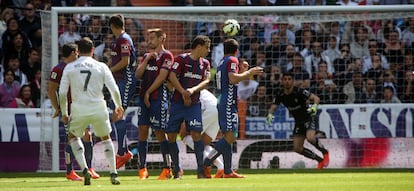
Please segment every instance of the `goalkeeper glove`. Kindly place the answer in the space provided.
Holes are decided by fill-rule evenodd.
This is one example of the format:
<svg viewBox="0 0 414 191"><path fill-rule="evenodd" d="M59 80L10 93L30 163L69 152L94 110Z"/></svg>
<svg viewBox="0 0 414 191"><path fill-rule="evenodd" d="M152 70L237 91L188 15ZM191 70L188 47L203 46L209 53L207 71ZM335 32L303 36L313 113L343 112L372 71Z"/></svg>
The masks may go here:
<svg viewBox="0 0 414 191"><path fill-rule="evenodd" d="M266 125L270 125L272 122L275 116L273 114L269 113L266 118Z"/></svg>
<svg viewBox="0 0 414 191"><path fill-rule="evenodd" d="M316 116L317 110L318 105L317 104L313 104L312 106L307 109L307 111L310 115L314 116L315 114Z"/></svg>

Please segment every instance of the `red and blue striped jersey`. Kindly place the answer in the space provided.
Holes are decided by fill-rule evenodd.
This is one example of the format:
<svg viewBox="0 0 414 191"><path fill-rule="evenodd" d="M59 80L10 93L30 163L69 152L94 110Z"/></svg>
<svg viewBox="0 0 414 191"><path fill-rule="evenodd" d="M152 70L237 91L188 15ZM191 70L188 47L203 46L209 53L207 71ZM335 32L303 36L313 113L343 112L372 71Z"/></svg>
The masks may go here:
<svg viewBox="0 0 414 191"><path fill-rule="evenodd" d="M237 85L235 84L231 84L228 75L230 73L238 73L239 71L239 62L237 57L231 56L225 56L220 64L218 65L216 75L217 88L219 89L220 96L218 102L219 104L232 105L237 104Z"/></svg>
<svg viewBox="0 0 414 191"><path fill-rule="evenodd" d="M181 85L185 89L190 88L195 86L202 82L209 73L210 69L210 63L207 59L201 58L197 60L193 60L188 53L186 54L182 54L178 56L174 59L174 63L171 67L170 71L175 73ZM177 91L175 91L172 98L171 102L183 102L181 94ZM191 96L192 104L195 104L199 102L200 92L196 92Z"/></svg>
<svg viewBox="0 0 414 191"><path fill-rule="evenodd" d="M164 51L159 52L157 58L154 58L148 61L141 83L140 96L144 97L145 93L153 83L158 76L162 68L169 70L170 67L174 61L174 59L173 55L170 51L166 50L162 50ZM159 99L162 93L163 87L161 87L165 85L161 85L157 90L151 93L150 98L152 100L154 100ZM148 53L146 53L143 57L143 61L148 54Z"/></svg>
<svg viewBox="0 0 414 191"><path fill-rule="evenodd" d="M116 39L112 45L112 53L111 51L112 58L112 62L111 66L115 65L120 61L122 57L127 56L131 57L130 58L130 62L126 68L117 71L113 73L114 77L117 82L122 81L129 81L133 80L132 77L134 77L134 70L133 66L135 61L136 61L136 52L131 38L128 34L124 32Z"/></svg>

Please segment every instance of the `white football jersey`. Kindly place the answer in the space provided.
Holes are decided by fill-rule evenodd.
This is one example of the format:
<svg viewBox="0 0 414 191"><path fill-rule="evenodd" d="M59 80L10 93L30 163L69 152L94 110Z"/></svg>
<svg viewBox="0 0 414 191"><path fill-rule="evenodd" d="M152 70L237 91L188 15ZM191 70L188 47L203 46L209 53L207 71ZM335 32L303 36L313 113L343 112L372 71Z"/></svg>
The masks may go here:
<svg viewBox="0 0 414 191"><path fill-rule="evenodd" d="M92 58L93 57L83 56L66 66L63 72L62 78L60 83L59 94L61 105L66 108L61 108L63 114L67 114L66 97L70 87L72 102L73 104L84 105L86 106L104 102L104 96L102 91L105 84L111 94L113 99L116 106L121 106L121 102L120 93L117 85L112 74L107 65Z"/></svg>

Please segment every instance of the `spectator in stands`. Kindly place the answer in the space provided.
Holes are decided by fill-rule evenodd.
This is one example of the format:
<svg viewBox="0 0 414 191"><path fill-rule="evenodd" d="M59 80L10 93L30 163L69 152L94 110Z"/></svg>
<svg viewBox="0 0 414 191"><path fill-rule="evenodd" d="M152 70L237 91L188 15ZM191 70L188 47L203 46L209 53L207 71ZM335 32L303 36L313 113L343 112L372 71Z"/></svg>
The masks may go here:
<svg viewBox="0 0 414 191"><path fill-rule="evenodd" d="M388 70L384 70L383 77L383 87L391 87L393 90L393 95L398 97L397 86L396 80L394 75L393 75L392 71Z"/></svg>
<svg viewBox="0 0 414 191"><path fill-rule="evenodd" d="M365 28L367 32L367 39L375 39L375 34L374 34L372 29L369 25L365 24L365 21L349 21L345 23L344 30L341 40L341 44L349 44L353 41L355 41L355 30L361 27Z"/></svg>
<svg viewBox="0 0 414 191"><path fill-rule="evenodd" d="M266 84L263 84L259 85L255 93L248 100L247 104L248 108L247 112L247 116L253 117L257 117L266 116L268 112L268 109L272 103L272 98L271 96L266 94L268 88L264 85Z"/></svg>
<svg viewBox="0 0 414 191"><path fill-rule="evenodd" d="M93 42L95 46L96 47L103 43L103 35L109 31L103 29L103 26L105 26L101 21L101 17L99 16L92 16L90 20L89 22L88 20L87 30L86 28L85 34L82 34L81 32L81 36L85 36L90 38Z"/></svg>
<svg viewBox="0 0 414 191"><path fill-rule="evenodd" d="M309 43L313 41L313 39L316 39L317 37L317 33L311 27L312 23L310 22L305 22L301 23L301 28L295 32L295 45L299 47L299 49L303 49L300 47L303 47L304 43ZM310 44L307 44L307 46L310 46ZM305 33L309 33L310 34L305 34ZM307 38L308 39L303 39L303 38Z"/></svg>
<svg viewBox="0 0 414 191"><path fill-rule="evenodd" d="M309 90L310 86L310 76L309 74L303 66L304 64L303 58L301 54L297 52L297 53L294 54L292 63L293 65L292 69L287 72L292 73L293 73L294 82L294 86L304 89L305 89Z"/></svg>
<svg viewBox="0 0 414 191"><path fill-rule="evenodd" d="M351 0L340 0L339 3L339 5L344 6L357 6L359 5Z"/></svg>
<svg viewBox="0 0 414 191"><path fill-rule="evenodd" d="M33 80L35 76L36 72L36 71L41 69L41 56L39 50L35 48L32 48L28 50L28 55L26 59L21 62L20 68L27 77L29 82L30 81Z"/></svg>
<svg viewBox="0 0 414 191"><path fill-rule="evenodd" d="M264 82L267 88L267 90L266 94L272 96L272 95L276 95L278 93L282 90L282 81L281 83L282 77L282 71L280 67L278 66L273 65L271 66L270 67L270 73L269 71L265 71L267 75L266 74L266 78ZM268 70L269 67L266 67L265 70Z"/></svg>
<svg viewBox="0 0 414 191"><path fill-rule="evenodd" d="M381 57L378 53L377 55L372 56L372 67L363 75L367 78L372 78L378 82L382 82L382 79L384 72L385 69L381 66Z"/></svg>
<svg viewBox="0 0 414 191"><path fill-rule="evenodd" d="M405 72L404 88L404 92L403 101L407 103L413 103L414 101L414 70L409 70Z"/></svg>
<svg viewBox="0 0 414 191"><path fill-rule="evenodd" d="M326 85L323 83L327 80L332 80L333 76L333 74L332 73L328 71L328 66L326 62L322 60L323 61L320 61L318 65L317 64L318 70L312 73L313 76L311 81L311 85L317 87L321 85Z"/></svg>
<svg viewBox="0 0 414 191"><path fill-rule="evenodd" d="M38 69L34 71L34 77L30 82L29 84L31 88L32 93L31 94L32 100L36 108L40 107L41 91L41 75L42 77L41 69Z"/></svg>
<svg viewBox="0 0 414 191"><path fill-rule="evenodd" d="M9 106L9 108L34 108L34 104L32 100L31 89L30 85L26 84L21 87L19 91L19 95L13 99L13 100Z"/></svg>
<svg viewBox="0 0 414 191"><path fill-rule="evenodd" d="M412 17L407 19L408 25L408 26L404 31L403 29L402 36L402 42L404 43L405 47L411 49L413 52L414 48L414 17Z"/></svg>
<svg viewBox="0 0 414 191"><path fill-rule="evenodd" d="M116 5L119 6L132 6L132 4L130 0L116 0Z"/></svg>
<svg viewBox="0 0 414 191"><path fill-rule="evenodd" d="M365 94L363 92L363 83L362 74L359 72L353 72L352 75L352 81L348 82L343 88L343 92L346 96L346 99L345 104L351 104L364 103L368 102L366 100Z"/></svg>
<svg viewBox="0 0 414 191"><path fill-rule="evenodd" d="M28 39L26 34L20 30L20 27L16 18L10 18L7 22L7 28L5 32L3 33L2 38L2 49L5 55L9 54L13 47L13 40L16 35L19 34L23 37L23 44L29 48L31 48L31 44L29 39ZM4 63L7 63L7 60L5 60Z"/></svg>
<svg viewBox="0 0 414 191"><path fill-rule="evenodd" d="M309 56L307 55L311 54L312 43L316 38L313 37L311 31L312 30L305 30L302 32L302 36L300 36L301 41L296 44L295 44L298 50L302 55L304 57Z"/></svg>
<svg viewBox="0 0 414 191"><path fill-rule="evenodd" d="M112 33L109 33L104 35L103 43L102 43L95 48L94 51L94 58L100 61L107 63L108 60L107 60L104 61L105 54L104 56L105 49L109 49L110 51L113 41L114 41L114 37ZM108 58L110 58L109 56Z"/></svg>
<svg viewBox="0 0 414 191"><path fill-rule="evenodd" d="M333 63L335 59L339 58L341 55L341 53L337 47L338 47L337 38L334 36L330 36L328 39L327 47L326 49L322 51L321 55L324 57L328 57L331 64L332 63Z"/></svg>
<svg viewBox="0 0 414 191"><path fill-rule="evenodd" d="M292 44L296 44L295 43L296 38L294 33L290 30L288 28L288 23L281 23L278 25L278 29L275 31L279 33L280 39L280 41L282 45Z"/></svg>
<svg viewBox="0 0 414 191"><path fill-rule="evenodd" d="M271 43L265 47L266 62L266 66L275 66L280 64L278 62L282 55L286 54L285 53L286 46L285 45L281 45L280 41L280 37L278 33L275 32L271 34Z"/></svg>
<svg viewBox="0 0 414 191"><path fill-rule="evenodd" d="M364 90L363 88L364 93L366 96L367 103L378 103L380 102L381 94L376 90L378 90L376 80L371 78L367 78L365 83L364 86Z"/></svg>
<svg viewBox="0 0 414 191"><path fill-rule="evenodd" d="M314 77L312 76L319 71L319 64L323 62L327 68L326 72L332 75L335 71L328 57L321 54L323 49L322 48L322 43L318 41L313 41L311 44L311 50L309 55L304 58L304 65L307 72L309 73L310 77Z"/></svg>
<svg viewBox="0 0 414 191"><path fill-rule="evenodd" d="M10 58L10 56L17 56L17 57L21 63L28 59L28 54L30 47L26 44L24 44L24 40L23 33L18 33L13 36L12 37L12 47L8 47L10 48L5 52L5 58L4 62L7 63Z"/></svg>
<svg viewBox="0 0 414 191"><path fill-rule="evenodd" d="M340 57L334 60L333 65L335 72L333 75L334 81L338 88L342 89L342 88L350 79L350 75L348 74L352 71L349 71L350 67L349 66L352 62L350 54L350 49L348 44L342 44L340 48L341 53Z"/></svg>
<svg viewBox="0 0 414 191"><path fill-rule="evenodd" d="M334 37L336 41L335 47L331 47L328 43L326 46L331 48L339 50L339 46L342 42L341 37L340 25L339 22L330 22L325 25L327 25L326 27L328 31L326 35L325 35L327 40L330 41L332 36L333 37Z"/></svg>
<svg viewBox="0 0 414 191"><path fill-rule="evenodd" d="M333 81L334 80L327 79L326 80L318 81L318 86L316 90L317 93L320 99L320 104L343 104L345 100L345 95L340 91L338 89L336 85Z"/></svg>
<svg viewBox="0 0 414 191"><path fill-rule="evenodd" d="M80 14L75 14L73 15L73 19L78 26L85 26L87 25L89 20L90 20L90 16L88 14L84 14L78 13ZM75 4L73 5L76 7L91 7L91 5L92 1L82 0L76 0Z"/></svg>
<svg viewBox="0 0 414 191"><path fill-rule="evenodd" d="M59 14L58 17L58 36L61 36L66 30L67 32L68 20L67 18L70 17L69 15L65 14Z"/></svg>
<svg viewBox="0 0 414 191"><path fill-rule="evenodd" d="M60 35L58 40L59 44L60 48L61 47L65 44L69 43L73 43L80 40L82 38L78 32L77 31L77 26L75 21L71 19L70 19L66 22L68 22L68 25L65 31L65 32Z"/></svg>
<svg viewBox="0 0 414 191"><path fill-rule="evenodd" d="M404 45L399 39L399 34L397 30L393 30L391 28L389 32L384 31L385 41L383 48L383 53L387 59L387 60L390 64L390 68L392 69L397 65L403 62L404 54Z"/></svg>
<svg viewBox="0 0 414 191"><path fill-rule="evenodd" d="M383 98L381 99L381 103L401 103L401 102L398 97L394 95L394 93L393 88L389 86L385 86L383 89Z"/></svg>
<svg viewBox="0 0 414 191"><path fill-rule="evenodd" d="M20 84L16 81L15 80L15 76L13 71L11 70L6 70L3 75L4 79L4 81L1 85L0 83L0 108L4 108L9 106L14 99L15 98L18 96L20 88Z"/></svg>
<svg viewBox="0 0 414 191"><path fill-rule="evenodd" d="M285 53L279 58L278 64L281 68L283 73L292 69L293 67L293 56L294 56L296 52L295 51L295 46L292 44L288 44L285 49Z"/></svg>
<svg viewBox="0 0 414 191"><path fill-rule="evenodd" d="M32 44L33 47L39 47L41 44L42 35L41 30L41 21L40 17L36 14L34 5L30 2L26 3L22 12L22 17L19 21L19 25L21 30L22 31L26 34Z"/></svg>
<svg viewBox="0 0 414 191"><path fill-rule="evenodd" d="M369 55L368 44L368 40L367 35L368 31L367 28L361 26L359 27L354 29L354 39L355 40L351 41L350 46L351 56L354 58L361 58L361 57Z"/></svg>
<svg viewBox="0 0 414 191"><path fill-rule="evenodd" d="M9 8L6 8L1 12L0 16L1 14L0 21L0 35L1 35L6 31L7 27L7 23L6 23L9 19L14 17L13 9Z"/></svg>
<svg viewBox="0 0 414 191"><path fill-rule="evenodd" d="M15 76L15 81L19 82L20 85L24 85L28 83L29 82L26 75L23 72L20 68L20 60L16 57L18 56L11 56L7 63L8 65L8 69L12 70L14 72Z"/></svg>
<svg viewBox="0 0 414 191"><path fill-rule="evenodd" d="M390 67L385 56L381 54L381 53L378 49L378 44L376 40L372 39L368 42L369 55L361 57L363 66L362 69L362 73L365 74L371 67L372 69L372 60L374 55L378 55L380 56L381 64L382 68L386 69L390 69Z"/></svg>
<svg viewBox="0 0 414 191"><path fill-rule="evenodd" d="M137 44L140 42L145 41L144 34L144 27L142 23L137 19L133 18L125 18L125 29L127 33L131 35L131 36L133 39L135 44ZM131 33L135 33L135 34L134 38L131 34Z"/></svg>

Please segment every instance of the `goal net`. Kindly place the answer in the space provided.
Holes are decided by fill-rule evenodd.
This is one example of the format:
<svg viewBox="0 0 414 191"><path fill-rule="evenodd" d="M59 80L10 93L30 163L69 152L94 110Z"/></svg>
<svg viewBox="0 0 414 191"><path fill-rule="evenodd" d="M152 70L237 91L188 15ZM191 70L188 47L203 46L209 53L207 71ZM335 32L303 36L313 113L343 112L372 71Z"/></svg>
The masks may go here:
<svg viewBox="0 0 414 191"><path fill-rule="evenodd" d="M217 95L214 74L215 68L223 56L223 40L230 37L222 32L223 22L228 19L236 19L240 24L241 28L237 35L233 36L239 43L239 59L248 61L251 66L262 66L266 73L239 84L239 115L240 121L239 138L234 148L233 163L236 168L269 168L316 167L315 162L292 152L293 145L291 140L294 122L286 108L282 106L275 113L276 118L269 125L264 122L273 97L281 91L281 76L284 71L293 71L295 75L295 85L318 95L321 99L317 120L319 129L324 132L327 138L322 141L331 152L332 168L359 167L410 168L414 167L413 161L408 161L413 152L413 136L414 90L408 93L409 75L413 75L414 19L413 5L402 6L360 6L351 8L338 6L292 7L91 7L87 8L53 7L51 12L42 13L43 50L42 59L42 102L45 101L47 83L51 69L60 60L59 49L62 44L74 40L73 36L90 37L94 42L96 47L94 55L96 59L105 62L110 58L111 44L113 40L108 23L109 17L113 14L123 14L126 19L126 32L131 35L138 54L138 62L148 50L146 39L146 29L161 28L167 33L165 47L175 55L189 51L191 40L197 35L208 35L211 40L211 51L207 58L212 66L212 78L209 89ZM42 137L39 170L64 170L62 128L56 121L53 127L42 125L42 131L49 132L53 129L60 140L52 141L50 137ZM137 120L134 108L137 103L133 99L128 113L129 124L127 136L133 152L137 141ZM157 141L150 137L149 168L159 168L159 163L162 159ZM180 145L182 161L194 161L192 150ZM136 168L136 155L126 168ZM393 147L396 143L405 149L396 151ZM397 164L393 163L391 158L396 156L401 163ZM394 102L397 97L403 104L383 104ZM195 168L195 164L184 164L184 168ZM388 100L388 90L395 96ZM43 108L42 113L50 112L50 108ZM94 156L103 158L97 150ZM52 119L45 117L44 121Z"/></svg>

